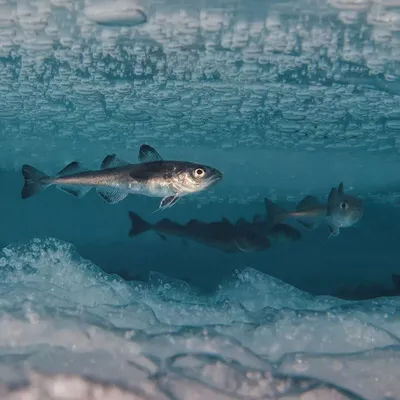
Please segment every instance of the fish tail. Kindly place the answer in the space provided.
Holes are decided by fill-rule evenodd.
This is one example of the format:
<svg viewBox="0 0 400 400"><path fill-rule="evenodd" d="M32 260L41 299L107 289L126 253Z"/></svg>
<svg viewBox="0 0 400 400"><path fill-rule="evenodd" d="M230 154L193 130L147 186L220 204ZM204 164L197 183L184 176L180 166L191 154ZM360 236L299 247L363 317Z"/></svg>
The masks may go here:
<svg viewBox="0 0 400 400"><path fill-rule="evenodd" d="M267 215L267 225L268 227L272 227L281 222L281 221L285 219L287 213L286 210L270 200L266 198L265 199L265 204Z"/></svg>
<svg viewBox="0 0 400 400"><path fill-rule="evenodd" d="M129 217L131 221L131 228L129 232L128 236L131 237L137 236L151 229L152 225L146 221L137 214L131 211L129 213Z"/></svg>
<svg viewBox="0 0 400 400"><path fill-rule="evenodd" d="M21 194L22 199L25 199L31 197L47 188L51 183L50 176L44 173L32 166L28 165L23 165L22 169L22 173L25 180L24 185L22 189Z"/></svg>

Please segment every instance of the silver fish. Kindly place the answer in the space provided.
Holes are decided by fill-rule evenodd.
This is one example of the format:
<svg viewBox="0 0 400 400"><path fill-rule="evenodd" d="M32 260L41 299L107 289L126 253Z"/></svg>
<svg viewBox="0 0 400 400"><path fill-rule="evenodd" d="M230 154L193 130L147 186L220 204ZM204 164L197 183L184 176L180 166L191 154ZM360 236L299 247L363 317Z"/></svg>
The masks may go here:
<svg viewBox="0 0 400 400"><path fill-rule="evenodd" d="M327 204L321 204L315 196L307 196L299 202L294 211L287 211L278 205L274 203L269 199L265 199L265 204L267 212L267 225L271 227L289 217L295 218L301 224L308 229L312 229L325 220L328 224L330 232L332 236L338 236L340 228L350 227L360 220L363 214L363 204L362 200L356 197L344 194L343 182L336 188L332 188L329 195Z"/></svg>
<svg viewBox="0 0 400 400"><path fill-rule="evenodd" d="M84 171L79 163L75 161L69 164L54 177L48 175L29 165L24 165L21 170L25 179L25 183L20 196L25 199L34 195L55 184L57 188L79 198L88 193L92 188L96 188L97 193L108 203L113 204L120 202L129 194L138 194L153 197L162 197L158 210L171 207L182 197L189 194L199 192L207 188L221 180L223 175L219 170L205 165L182 161L165 161L153 147L146 145L141 145L138 158L140 163L132 164L120 159L114 154L106 156L101 165L101 170L89 171Z"/></svg>

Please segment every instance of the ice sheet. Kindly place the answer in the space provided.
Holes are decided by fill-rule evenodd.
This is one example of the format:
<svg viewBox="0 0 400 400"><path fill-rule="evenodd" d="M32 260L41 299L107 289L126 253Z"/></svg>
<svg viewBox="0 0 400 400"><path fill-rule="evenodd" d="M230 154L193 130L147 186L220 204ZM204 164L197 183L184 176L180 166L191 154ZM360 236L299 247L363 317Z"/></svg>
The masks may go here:
<svg viewBox="0 0 400 400"><path fill-rule="evenodd" d="M400 342L399 299L389 298L355 303L329 297L311 296L280 281L249 268L237 273L211 297L198 297L185 282L172 280L153 272L148 282L126 283L119 278L105 274L94 265L80 258L72 245L49 238L7 247L1 253L0 350L0 381L5 399L12 399L27 393L27 398L38 399L46 393L52 399L189 399L207 397L211 399L245 398L264 399L394 399L400 396L398 381Z"/></svg>
<svg viewBox="0 0 400 400"><path fill-rule="evenodd" d="M379 177L372 178L370 190L385 189L387 185L398 184L392 172L400 168L397 156L392 163L386 161L389 155L398 153L400 124L400 92L398 79L399 41L397 37L400 15L394 1L285 0L275 1L216 0L186 1L140 0L130 1L21 0L0 2L0 117L1 121L0 168L19 169L24 162L55 171L76 158L97 168L105 154L116 153L132 161L136 160L138 147L144 142L159 148L169 156L215 163L226 173L227 187L232 194L236 182L247 182L242 196L232 196L231 201L250 202L268 188L300 197L295 181L320 191L344 178L357 190L364 191L362 179L366 167L379 172ZM316 150L336 154L327 159L324 179L302 181L314 159L298 171L293 166L312 156ZM281 156L270 153L271 149L290 150L286 166ZM202 201L226 200L228 190ZM239 156L244 149L258 150L251 156ZM343 151L358 153L354 161L343 155ZM240 159L242 166L230 169ZM267 176L272 168L276 178ZM337 154L345 158L339 164ZM260 177L265 177L265 183L260 185Z"/></svg>

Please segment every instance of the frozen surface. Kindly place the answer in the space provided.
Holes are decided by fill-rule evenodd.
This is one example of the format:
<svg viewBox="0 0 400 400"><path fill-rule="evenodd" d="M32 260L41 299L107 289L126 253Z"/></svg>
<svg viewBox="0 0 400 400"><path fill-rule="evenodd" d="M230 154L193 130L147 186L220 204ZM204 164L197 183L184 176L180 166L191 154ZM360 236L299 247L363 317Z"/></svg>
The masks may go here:
<svg viewBox="0 0 400 400"><path fill-rule="evenodd" d="M75 158L92 167L98 167L106 154L115 153L133 163L142 142L156 147L164 157L205 162L224 171L224 181L214 190L188 198L187 202L250 203L265 197L283 197L292 202L309 192L321 196L342 180L348 192L371 200L395 202L400 190L400 79L400 3L396 0L150 0L146 1L0 0L0 169L19 171L26 162L53 174ZM0 399L96 399L175 399L400 400L400 298L384 298L356 303L328 297L313 296L248 267L221 284L212 297L199 297L187 284L153 272L148 283L134 282L129 284L80 258L72 245L50 238L22 240L23 232L0 255ZM12 227L35 224L45 231L46 217L60 223L59 230L71 230L73 206L33 216L30 204L43 201L49 211L53 204L46 194L10 214L20 192L2 177L2 189L13 201L2 203L2 231L16 233ZM378 225L369 225L370 246L360 241L349 262L354 269L354 256L366 249L382 255L379 262L371 261L375 270L396 262L398 231L378 216ZM104 219L82 221L78 228L101 247L119 239L111 215ZM326 256L335 268L332 254L350 254L352 241L339 249L338 240ZM300 270L307 266L311 245L293 264ZM101 206L87 206L87 215L102 215ZM130 268L143 267L144 258L134 260ZM18 215L20 225L12 223L10 215ZM387 241L397 242L387 251ZM28 225L23 233L36 231ZM101 229L108 231L100 242ZM65 211L64 220L56 218Z"/></svg>
<svg viewBox="0 0 400 400"><path fill-rule="evenodd" d="M370 191L385 191L387 184L399 192L398 184L388 171L399 170L400 93L399 72L400 42L398 35L400 13L395 0L281 0L277 1L235 0L142 1L2 0L0 4L0 90L1 148L0 168L19 169L22 163L28 162L53 171L74 158L97 167L106 153L115 152L132 161L136 160L138 146L145 141L157 147L168 157L203 160L217 165L225 171L226 185L246 182L246 191L240 196L230 196L231 190L200 200L206 202L221 199L244 202L251 201L267 188L286 195L301 196L295 181L314 190L325 190L341 179L368 195L361 178L367 167L381 172L371 182ZM316 150L329 152L324 175L310 180L310 172L317 161L313 158ZM272 150L290 149L287 161ZM258 150L249 157L244 149ZM350 155L337 162L344 150ZM292 166L303 165L304 159L310 160L299 170ZM338 168L349 172L345 176Z"/></svg>
<svg viewBox="0 0 400 400"><path fill-rule="evenodd" d="M81 258L70 244L49 238L4 248L1 254L0 305L0 392L3 399L16 399L24 393L30 399L202 399L336 399L396 399L400 397L400 322L399 315L400 299L388 298L360 303L348 302L330 297L312 296L250 268L244 270L222 285L213 297L202 298L193 293L185 282L172 280L153 272L148 283L133 282L129 285L115 276L106 275L95 266Z"/></svg>

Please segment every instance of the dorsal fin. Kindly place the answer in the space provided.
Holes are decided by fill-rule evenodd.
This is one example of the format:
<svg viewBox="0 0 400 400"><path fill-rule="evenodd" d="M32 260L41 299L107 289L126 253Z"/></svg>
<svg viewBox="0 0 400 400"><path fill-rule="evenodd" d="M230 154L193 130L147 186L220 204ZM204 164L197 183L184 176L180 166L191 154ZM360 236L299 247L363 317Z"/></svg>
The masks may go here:
<svg viewBox="0 0 400 400"><path fill-rule="evenodd" d="M76 161L74 161L65 166L60 172L59 170L58 176L63 176L77 173L82 171L82 167L80 163Z"/></svg>
<svg viewBox="0 0 400 400"><path fill-rule="evenodd" d="M222 223L225 223L231 225L231 223L227 218L223 217L221 220Z"/></svg>
<svg viewBox="0 0 400 400"><path fill-rule="evenodd" d="M152 147L144 144L140 148L138 158L140 162L146 162L161 161L163 160L159 153Z"/></svg>
<svg viewBox="0 0 400 400"><path fill-rule="evenodd" d="M237 221L237 225L241 225L246 224L246 220L243 218L241 218Z"/></svg>
<svg viewBox="0 0 400 400"><path fill-rule="evenodd" d="M114 168L129 165L129 163L125 161L118 158L116 154L110 154L112 155L107 155L102 162L101 167L101 169Z"/></svg>
<svg viewBox="0 0 400 400"><path fill-rule="evenodd" d="M344 187L343 182L341 182L338 187L338 196L343 196L344 194Z"/></svg>
<svg viewBox="0 0 400 400"><path fill-rule="evenodd" d="M319 206L320 204L318 200L315 196L309 195L308 195L299 202L296 207L296 210L299 211L307 210L311 208Z"/></svg>
<svg viewBox="0 0 400 400"><path fill-rule="evenodd" d="M187 227L191 227L196 226L202 223L198 220L194 219L191 220L190 220L184 225Z"/></svg>
<svg viewBox="0 0 400 400"><path fill-rule="evenodd" d="M332 213L332 211L337 200L338 195L338 191L337 188L332 188L328 197L327 212L327 216L330 216Z"/></svg>

